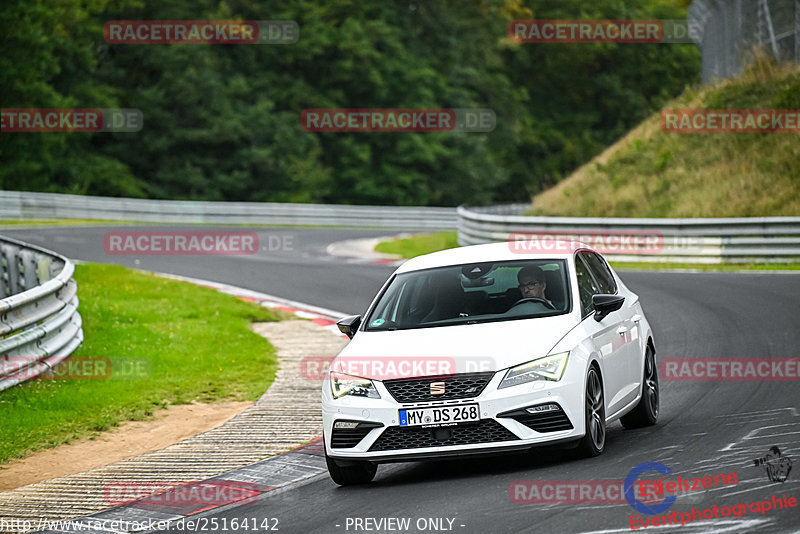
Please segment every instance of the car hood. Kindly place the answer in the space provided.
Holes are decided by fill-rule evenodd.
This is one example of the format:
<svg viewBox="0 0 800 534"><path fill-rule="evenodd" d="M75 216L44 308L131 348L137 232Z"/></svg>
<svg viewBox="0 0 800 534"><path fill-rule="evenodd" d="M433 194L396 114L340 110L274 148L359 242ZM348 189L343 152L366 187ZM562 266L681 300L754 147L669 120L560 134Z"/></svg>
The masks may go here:
<svg viewBox="0 0 800 534"><path fill-rule="evenodd" d="M547 355L557 342L577 324L571 313L557 316L466 325L434 327L391 331L359 331L334 361L333 368L367 378L385 379L442 374L456 372L497 371ZM392 369L400 368L401 364L405 365L402 376L394 376ZM445 368L451 369L445 372L435 372Z"/></svg>

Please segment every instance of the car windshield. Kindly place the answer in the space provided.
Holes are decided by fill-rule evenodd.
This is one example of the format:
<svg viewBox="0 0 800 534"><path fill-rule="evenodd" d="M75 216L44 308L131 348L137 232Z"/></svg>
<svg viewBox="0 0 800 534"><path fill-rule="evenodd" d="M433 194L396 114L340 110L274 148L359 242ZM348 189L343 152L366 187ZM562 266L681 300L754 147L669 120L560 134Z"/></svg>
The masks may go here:
<svg viewBox="0 0 800 534"><path fill-rule="evenodd" d="M565 260L528 260L491 263L479 263L435 268L398 274L384 292L366 321L366 331L394 330L466 324L549 316L567 313L570 309L569 286Z"/></svg>

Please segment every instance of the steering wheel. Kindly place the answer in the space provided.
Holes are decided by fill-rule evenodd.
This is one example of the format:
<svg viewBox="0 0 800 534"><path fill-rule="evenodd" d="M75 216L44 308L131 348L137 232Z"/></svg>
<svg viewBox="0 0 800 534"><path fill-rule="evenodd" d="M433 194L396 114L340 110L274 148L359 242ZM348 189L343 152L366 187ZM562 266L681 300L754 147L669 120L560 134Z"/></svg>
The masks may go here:
<svg viewBox="0 0 800 534"><path fill-rule="evenodd" d="M545 306L550 309L555 310L556 308L550 303L546 300L541 298L535 297L524 298L520 299L512 305L510 309L518 305L522 304L526 302L532 302L539 303Z"/></svg>

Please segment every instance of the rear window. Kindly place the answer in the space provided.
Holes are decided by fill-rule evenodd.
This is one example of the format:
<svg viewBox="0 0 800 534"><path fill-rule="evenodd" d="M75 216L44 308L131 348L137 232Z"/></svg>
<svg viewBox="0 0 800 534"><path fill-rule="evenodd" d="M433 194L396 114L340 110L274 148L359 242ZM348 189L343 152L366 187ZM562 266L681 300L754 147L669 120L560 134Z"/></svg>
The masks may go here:
<svg viewBox="0 0 800 534"><path fill-rule="evenodd" d="M443 267L398 274L383 293L364 323L367 331L419 328L550 316L567 313L570 308L568 274L564 260L527 260L493 263L481 263Z"/></svg>

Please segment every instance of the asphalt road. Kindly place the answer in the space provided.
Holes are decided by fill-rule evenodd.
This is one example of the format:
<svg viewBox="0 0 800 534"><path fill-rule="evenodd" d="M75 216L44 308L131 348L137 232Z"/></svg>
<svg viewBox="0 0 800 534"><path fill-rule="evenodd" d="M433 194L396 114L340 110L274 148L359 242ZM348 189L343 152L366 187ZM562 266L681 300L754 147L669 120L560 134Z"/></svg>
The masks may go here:
<svg viewBox="0 0 800 534"><path fill-rule="evenodd" d="M327 255L326 248L330 243L344 239L391 235L392 231L382 230L374 231L353 229L343 230L316 228L265 228L190 226L118 226L112 227L87 226L83 227L44 227L25 230L0 230L0 234L45 247L77 260L118 264L145 270L175 274L235 285L249 289L346 313L362 313L393 268L381 265L351 262ZM104 247L104 237L107 232L139 232L149 230L252 232L257 233L261 251L251 255L211 255L197 256L175 255L126 255L108 254Z"/></svg>
<svg viewBox="0 0 800 534"><path fill-rule="evenodd" d="M596 459L577 459L558 449L541 449L530 453L478 459L381 465L373 485L340 489L325 475L261 501L208 514L220 520L276 518L280 532L397 532L395 523L371 522L395 518L410 520L410 532L495 532L612 533L630 531L630 516L641 515L628 505L580 502L557 504L520 504L509 499L509 488L519 480L555 481L624 480L631 468L647 461L661 462L686 479L735 472L739 477L736 485L679 496L672 509L679 513L749 503L783 495L800 499L800 467L796 466L785 482L770 482L763 467L754 467L753 459L764 456L772 445L800 463L800 390L797 381L695 382L661 381L661 412L658 426L626 432L618 422L609 427L605 452ZM800 274L683 273L626 272L621 277L639 295L654 330L658 358L747 357L775 358L800 356ZM5 234L50 248L75 259L115 263L224 282L344 312L361 313L392 267L351 263L325 255L325 245L336 240L387 233L351 230L313 229L257 230L262 243L268 235L292 235L292 250L268 250L251 257L109 256L102 250L105 227L2 230ZM749 511L741 517L699 521L676 527L659 527L657 532L800 532L800 507L781 510Z"/></svg>

